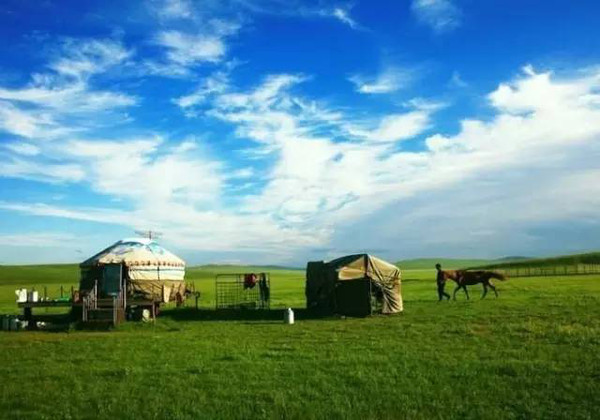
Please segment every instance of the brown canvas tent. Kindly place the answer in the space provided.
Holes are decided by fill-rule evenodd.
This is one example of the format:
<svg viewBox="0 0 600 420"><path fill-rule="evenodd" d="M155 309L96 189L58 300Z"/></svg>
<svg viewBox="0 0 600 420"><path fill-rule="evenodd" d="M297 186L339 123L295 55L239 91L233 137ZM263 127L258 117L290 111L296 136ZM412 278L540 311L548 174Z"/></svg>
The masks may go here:
<svg viewBox="0 0 600 420"><path fill-rule="evenodd" d="M185 289L184 279L185 271L185 262L152 240L141 238L122 239L80 264L81 273L80 290L84 292L89 291L97 284L101 293L105 295L112 295L125 284L127 296L156 301L160 300L165 301L176 299L178 293L183 296Z"/></svg>
<svg viewBox="0 0 600 420"><path fill-rule="evenodd" d="M358 254L341 257L329 262L317 261L308 263L306 271L306 292L307 308L327 312L353 316L366 316L380 309L383 314L392 314L402 312L403 306L401 291L401 273L397 267L376 257L366 254Z"/></svg>

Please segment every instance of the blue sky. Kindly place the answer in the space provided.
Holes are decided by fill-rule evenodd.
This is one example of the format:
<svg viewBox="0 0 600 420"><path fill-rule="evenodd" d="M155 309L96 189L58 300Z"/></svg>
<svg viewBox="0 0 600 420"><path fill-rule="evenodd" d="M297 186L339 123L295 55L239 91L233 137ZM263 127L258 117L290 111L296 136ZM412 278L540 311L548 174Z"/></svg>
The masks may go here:
<svg viewBox="0 0 600 420"><path fill-rule="evenodd" d="M391 260L424 256L472 257L535 256L600 249L600 36L597 23L600 7L596 1L421 0L352 2L259 0L110 2L8 1L0 5L0 210L0 264L78 261L140 228L163 232L162 243L192 263L216 262L303 265L307 259L327 259L348 253L369 252Z"/></svg>

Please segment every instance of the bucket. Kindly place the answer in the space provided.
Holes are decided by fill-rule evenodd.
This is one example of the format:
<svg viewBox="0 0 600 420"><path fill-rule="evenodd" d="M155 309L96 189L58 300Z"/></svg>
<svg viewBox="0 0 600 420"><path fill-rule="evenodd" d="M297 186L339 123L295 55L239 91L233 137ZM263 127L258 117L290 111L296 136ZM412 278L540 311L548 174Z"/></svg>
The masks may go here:
<svg viewBox="0 0 600 420"><path fill-rule="evenodd" d="M294 313L292 309L291 308L287 308L284 312L284 323L287 324L294 324Z"/></svg>

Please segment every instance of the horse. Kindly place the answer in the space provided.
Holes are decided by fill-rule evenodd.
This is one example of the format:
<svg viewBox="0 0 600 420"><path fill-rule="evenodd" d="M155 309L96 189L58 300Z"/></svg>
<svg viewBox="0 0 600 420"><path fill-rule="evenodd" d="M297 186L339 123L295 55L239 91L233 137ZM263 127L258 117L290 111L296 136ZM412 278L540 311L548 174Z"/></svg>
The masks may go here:
<svg viewBox="0 0 600 420"><path fill-rule="evenodd" d="M469 299L468 292L466 286L469 285L474 285L480 283L483 285L483 292L481 299L485 298L488 291L488 287L494 291L496 298L499 296L495 286L491 283L491 279L497 279L503 281L507 279L503 274L491 271L475 271L457 270L455 276L457 278L450 278L458 284L453 293L453 299L456 300L456 292L462 288L465 292L467 299Z"/></svg>
<svg viewBox="0 0 600 420"><path fill-rule="evenodd" d="M454 281L457 285L456 289L454 290L453 299L456 300L456 292L462 288L465 292L467 299L469 299L468 292L466 286L482 283L484 290L481 298L484 299L488 291L488 287L490 287L498 298L498 294L496 289L490 280L493 278L503 281L507 278L502 274L490 271L477 271L455 270L441 270L441 266L439 263L435 265L438 272L438 288L440 280L444 282L448 280Z"/></svg>

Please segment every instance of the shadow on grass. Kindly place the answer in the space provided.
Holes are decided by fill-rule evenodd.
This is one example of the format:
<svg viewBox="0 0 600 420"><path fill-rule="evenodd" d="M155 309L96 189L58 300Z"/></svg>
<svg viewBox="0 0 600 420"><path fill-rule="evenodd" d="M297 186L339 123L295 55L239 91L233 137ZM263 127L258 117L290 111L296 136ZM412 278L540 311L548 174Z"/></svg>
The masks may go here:
<svg viewBox="0 0 600 420"><path fill-rule="evenodd" d="M283 322L285 309L259 310L242 309L238 310L218 310L208 309L180 308L178 309L170 309L161 311L158 319L162 318L166 318L178 321L279 321ZM329 314L320 314L306 309L294 308L295 320L324 319L337 319L337 317Z"/></svg>

